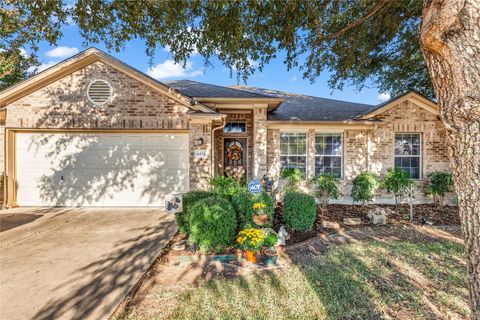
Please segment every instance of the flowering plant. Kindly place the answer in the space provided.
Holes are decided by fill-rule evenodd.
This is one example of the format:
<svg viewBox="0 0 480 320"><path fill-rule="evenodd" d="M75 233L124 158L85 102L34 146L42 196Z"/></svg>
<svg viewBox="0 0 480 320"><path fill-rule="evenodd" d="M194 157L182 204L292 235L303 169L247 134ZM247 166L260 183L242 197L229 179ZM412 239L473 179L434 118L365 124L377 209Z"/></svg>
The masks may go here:
<svg viewBox="0 0 480 320"><path fill-rule="evenodd" d="M265 238L265 237L264 233L260 230L259 229L249 228L250 229L245 229L239 232L238 236L236 241L240 247L244 250L257 251L259 251L262 245Z"/></svg>
<svg viewBox="0 0 480 320"><path fill-rule="evenodd" d="M253 209L255 214L259 214L263 213L263 209L264 210L266 206L267 205L261 202L257 202L253 204Z"/></svg>

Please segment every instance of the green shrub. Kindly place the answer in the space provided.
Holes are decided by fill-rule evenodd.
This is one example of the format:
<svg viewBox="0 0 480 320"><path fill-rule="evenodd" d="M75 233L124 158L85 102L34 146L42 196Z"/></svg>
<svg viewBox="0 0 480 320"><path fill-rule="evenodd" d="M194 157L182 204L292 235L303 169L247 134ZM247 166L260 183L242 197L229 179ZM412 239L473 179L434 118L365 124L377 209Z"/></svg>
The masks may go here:
<svg viewBox="0 0 480 320"><path fill-rule="evenodd" d="M216 177L211 180L211 186L213 187L212 191L221 196L224 197L231 199L231 197L241 189L241 186L239 181L232 177L218 176L220 177Z"/></svg>
<svg viewBox="0 0 480 320"><path fill-rule="evenodd" d="M386 175L383 180L382 184L383 188L389 192L394 194L395 198L395 204L398 205L402 197L402 191L411 184L410 174L407 172L397 168L388 168Z"/></svg>
<svg viewBox="0 0 480 320"><path fill-rule="evenodd" d="M233 195L232 199L232 203L235 209L237 215L238 225L239 230L248 228L253 227L257 228L260 227L271 227L273 224L274 207L274 203L272 199L268 193L262 192L256 195L251 194L246 188L240 188L237 193ZM252 221L253 211L253 204L256 202L261 202L266 205L265 212L268 216L268 220L263 226L259 226Z"/></svg>
<svg viewBox="0 0 480 320"><path fill-rule="evenodd" d="M180 232L187 234L190 232L189 225L189 212L194 204L200 200L210 197L214 194L207 191L190 191L183 195L183 212L178 213L177 212L175 216L177 225Z"/></svg>
<svg viewBox="0 0 480 320"><path fill-rule="evenodd" d="M204 252L211 251L220 252L229 246L233 244L236 236L237 226L237 221L235 212L229 201L222 197L217 196L213 196L208 198L200 200L191 208L189 215L190 240L198 245L199 249Z"/></svg>
<svg viewBox="0 0 480 320"><path fill-rule="evenodd" d="M342 194L339 189L340 183L340 179L330 174L323 173L317 176L313 179L316 189L316 194L319 199L324 209L328 205L331 198L336 199Z"/></svg>
<svg viewBox="0 0 480 320"><path fill-rule="evenodd" d="M362 202L362 204L372 200L376 191L380 184L378 177L370 171L364 171L357 176L352 182L353 188L352 186L351 196L354 202Z"/></svg>
<svg viewBox="0 0 480 320"><path fill-rule="evenodd" d="M269 232L265 237L263 241L263 246L264 246L268 248L274 247L276 244L278 239L276 234L272 232Z"/></svg>
<svg viewBox="0 0 480 320"><path fill-rule="evenodd" d="M436 204L443 205L445 195L449 192L451 192L453 188L453 178L451 174L447 172L442 172L436 171L438 172L433 172L428 175L429 181L426 187L426 193L432 195Z"/></svg>
<svg viewBox="0 0 480 320"><path fill-rule="evenodd" d="M296 168L286 168L281 170L280 177L285 180L285 188L288 193L288 190L293 190L291 191L298 189L298 188L300 184L304 179L304 174L300 169Z"/></svg>
<svg viewBox="0 0 480 320"><path fill-rule="evenodd" d="M304 193L296 191L289 191L284 195L283 202L283 218L288 228L294 230L303 231L307 231L312 230L315 221L316 215L316 205L314 197Z"/></svg>

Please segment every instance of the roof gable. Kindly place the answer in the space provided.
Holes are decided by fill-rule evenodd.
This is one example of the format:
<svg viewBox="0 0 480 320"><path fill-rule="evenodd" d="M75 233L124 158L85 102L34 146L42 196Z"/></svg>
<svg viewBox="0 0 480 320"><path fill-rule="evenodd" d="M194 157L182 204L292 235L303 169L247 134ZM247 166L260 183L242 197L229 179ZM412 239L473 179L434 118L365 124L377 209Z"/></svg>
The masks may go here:
<svg viewBox="0 0 480 320"><path fill-rule="evenodd" d="M213 111L207 107L193 102L189 97L174 89L154 79L134 68L103 52L95 48L90 48L82 52L51 67L19 83L0 92L0 106L1 108L23 97L60 79L97 61L100 61L128 75L138 81L154 89L180 103L196 111L212 113Z"/></svg>
<svg viewBox="0 0 480 320"><path fill-rule="evenodd" d="M407 100L412 102L416 105L432 113L432 114L439 115L439 109L436 103L417 92L412 90L402 95L393 98L379 105L371 110L367 113L359 117L359 119L366 120L372 118L389 110L402 103Z"/></svg>

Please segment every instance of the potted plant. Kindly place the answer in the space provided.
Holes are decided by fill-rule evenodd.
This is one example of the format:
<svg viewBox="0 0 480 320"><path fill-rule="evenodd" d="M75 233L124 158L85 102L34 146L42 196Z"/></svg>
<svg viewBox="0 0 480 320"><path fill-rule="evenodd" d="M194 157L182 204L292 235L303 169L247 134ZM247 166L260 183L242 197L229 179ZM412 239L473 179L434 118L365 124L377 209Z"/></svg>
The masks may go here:
<svg viewBox="0 0 480 320"><path fill-rule="evenodd" d="M252 263L256 263L256 255L255 253L259 251L263 244L265 236L261 230L252 228L248 228L250 229L245 229L239 232L238 236L236 241L240 248L245 251L246 260Z"/></svg>
<svg viewBox="0 0 480 320"><path fill-rule="evenodd" d="M264 229L264 238L262 252L263 259L263 263L268 266L276 264L278 256L277 253L276 246L278 239L276 233L271 229Z"/></svg>
<svg viewBox="0 0 480 320"><path fill-rule="evenodd" d="M265 203L261 202L257 202L253 204L253 212L252 219L254 223L260 226L263 226L268 220L268 216L265 211L266 205Z"/></svg>

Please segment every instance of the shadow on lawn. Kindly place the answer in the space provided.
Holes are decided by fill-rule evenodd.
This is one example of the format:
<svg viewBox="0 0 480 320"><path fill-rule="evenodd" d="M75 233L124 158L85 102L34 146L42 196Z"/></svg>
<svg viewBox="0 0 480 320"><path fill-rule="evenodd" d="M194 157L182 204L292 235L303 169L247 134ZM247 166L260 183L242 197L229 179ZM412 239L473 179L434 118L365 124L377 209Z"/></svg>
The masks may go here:
<svg viewBox="0 0 480 320"><path fill-rule="evenodd" d="M67 284L74 288L69 294L61 298L50 301L35 315L34 319L62 319L66 318L77 319L84 319L90 317L98 318L99 315L110 314L118 305L118 295L126 295L136 281L153 262L159 253L159 248L163 247L177 229L172 221L168 222L166 217L161 217L155 227L144 228L143 232L140 236L129 239L116 245L112 253L91 264L80 267L72 274L73 279L69 280L56 288L57 291ZM116 295L117 299L113 299Z"/></svg>
<svg viewBox="0 0 480 320"><path fill-rule="evenodd" d="M287 253L293 264L284 269L248 274L233 271L226 275L213 264L205 265L199 264L187 269L176 278L177 286L156 288L156 300L167 289L166 301L175 301L172 306L159 305L146 318L197 318L201 319L230 318L289 319L293 318L312 319L378 319L386 317L398 319L427 318L468 318L468 298L466 268L462 260L463 248L457 233L449 229L413 228L407 230L403 239L398 235L384 233L380 236L371 235L360 237L354 233L350 244L326 247L314 243ZM188 282L193 286L177 287L183 278L191 276L197 267L199 269L193 280ZM142 305L141 297L134 304ZM157 311L164 308L168 311Z"/></svg>

